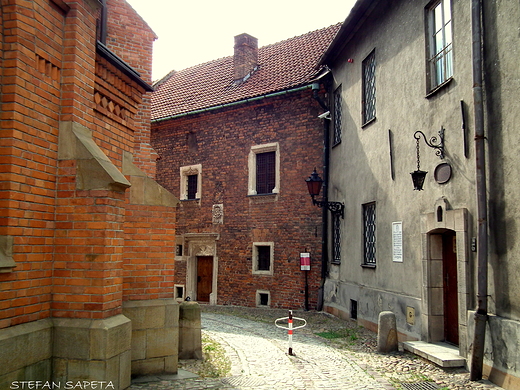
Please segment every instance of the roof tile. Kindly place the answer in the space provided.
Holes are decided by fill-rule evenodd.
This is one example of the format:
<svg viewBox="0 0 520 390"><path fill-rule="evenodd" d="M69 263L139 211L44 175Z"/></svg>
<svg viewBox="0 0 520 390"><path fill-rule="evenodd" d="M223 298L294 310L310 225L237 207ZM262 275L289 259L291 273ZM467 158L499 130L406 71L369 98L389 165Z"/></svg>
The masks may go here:
<svg viewBox="0 0 520 390"><path fill-rule="evenodd" d="M233 79L233 56L226 57L201 64L176 72L171 72L157 85L156 90L152 95L152 120L160 120L174 116L268 94L306 85L316 75L319 60L341 27L341 23L273 44L258 48L258 69L252 73L248 79L241 83L235 83Z"/></svg>

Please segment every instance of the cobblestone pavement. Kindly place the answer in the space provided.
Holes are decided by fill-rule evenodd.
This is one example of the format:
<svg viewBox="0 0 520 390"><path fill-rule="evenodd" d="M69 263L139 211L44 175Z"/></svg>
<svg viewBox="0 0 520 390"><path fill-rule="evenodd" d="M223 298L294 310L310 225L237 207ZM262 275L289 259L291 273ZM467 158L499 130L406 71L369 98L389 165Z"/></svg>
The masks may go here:
<svg viewBox="0 0 520 390"><path fill-rule="evenodd" d="M222 346L231 362L231 371L226 378L211 378L172 376L137 378L132 383L131 390L155 390L178 389L186 390L209 389L233 390L240 389L270 390L274 389L293 390L330 389L381 390L405 389L401 383L416 383L417 387L407 388L422 389L464 390L469 389L502 389L486 381L470 382L467 374L462 369L446 371L407 353L384 355L371 351L369 343L373 345L374 337L362 341L362 350L353 350L314 335L309 327L294 331L293 340L293 356L288 355L288 342L287 331L274 327L274 318L272 323L256 321L218 312L202 312L203 332Z"/></svg>

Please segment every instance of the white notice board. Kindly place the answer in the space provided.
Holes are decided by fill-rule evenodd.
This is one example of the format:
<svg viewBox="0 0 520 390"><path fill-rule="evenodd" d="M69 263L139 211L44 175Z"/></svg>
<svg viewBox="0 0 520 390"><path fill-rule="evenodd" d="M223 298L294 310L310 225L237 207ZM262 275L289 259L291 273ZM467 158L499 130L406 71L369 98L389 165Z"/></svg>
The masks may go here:
<svg viewBox="0 0 520 390"><path fill-rule="evenodd" d="M402 222L392 222L392 240L393 262L403 262L403 256L402 233Z"/></svg>

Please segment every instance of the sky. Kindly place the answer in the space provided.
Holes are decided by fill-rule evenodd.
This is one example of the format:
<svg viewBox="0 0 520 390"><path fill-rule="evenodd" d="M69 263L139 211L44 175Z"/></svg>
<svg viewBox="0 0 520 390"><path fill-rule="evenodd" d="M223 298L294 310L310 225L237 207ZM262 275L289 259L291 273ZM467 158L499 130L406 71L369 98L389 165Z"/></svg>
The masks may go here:
<svg viewBox="0 0 520 390"><path fill-rule="evenodd" d="M181 70L189 67L233 54L234 36L247 33L257 38L260 47L294 37L344 21L356 0L328 0L323 2L315 0L263 0L255 1L233 0L127 0L149 25L159 38L154 43L153 68L153 80L160 79L172 70Z"/></svg>

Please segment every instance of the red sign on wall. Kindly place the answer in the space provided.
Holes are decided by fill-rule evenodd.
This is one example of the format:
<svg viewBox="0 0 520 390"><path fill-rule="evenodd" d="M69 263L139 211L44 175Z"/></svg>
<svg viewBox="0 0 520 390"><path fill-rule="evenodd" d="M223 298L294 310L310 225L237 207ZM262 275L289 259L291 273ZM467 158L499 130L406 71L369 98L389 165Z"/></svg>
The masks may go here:
<svg viewBox="0 0 520 390"><path fill-rule="evenodd" d="M310 253L302 253L301 252L300 257L301 270L308 271L310 270Z"/></svg>

